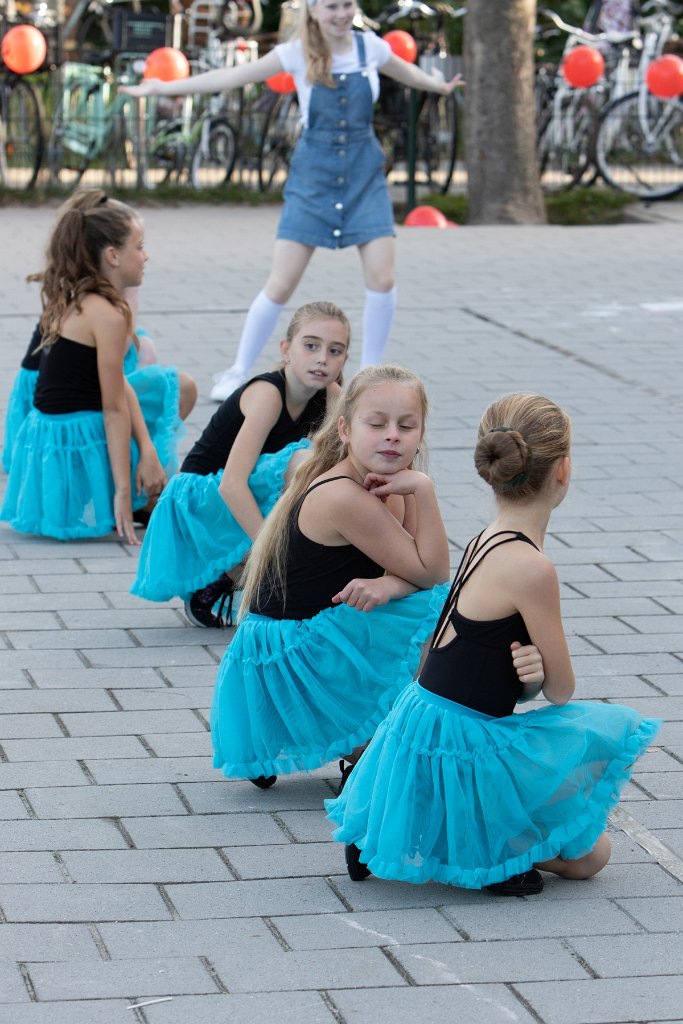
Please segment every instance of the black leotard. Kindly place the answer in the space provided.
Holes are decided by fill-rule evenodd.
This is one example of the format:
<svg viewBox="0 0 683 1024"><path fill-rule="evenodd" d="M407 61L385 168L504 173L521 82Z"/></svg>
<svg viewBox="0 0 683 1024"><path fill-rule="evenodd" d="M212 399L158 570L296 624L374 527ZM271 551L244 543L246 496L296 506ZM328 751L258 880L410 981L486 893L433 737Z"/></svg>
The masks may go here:
<svg viewBox="0 0 683 1024"><path fill-rule="evenodd" d="M224 468L233 444L244 422L244 417L239 405L242 392L255 381L263 380L274 385L281 395L282 410L276 423L270 432L262 448L262 453L271 453L279 451L290 443L301 440L318 428L326 412L326 390L322 389L313 395L296 421L291 418L286 406L286 381L283 369L257 375L234 392L221 404L182 463L181 471L203 475L215 473Z"/></svg>
<svg viewBox="0 0 683 1024"><path fill-rule="evenodd" d="M36 350L41 343L42 339L42 334L39 322L36 326L33 333L24 356L21 363L21 367L26 370L35 371L39 369L40 358L41 352L36 352Z"/></svg>
<svg viewBox="0 0 683 1024"><path fill-rule="evenodd" d="M511 714L523 688L512 662L510 644L516 640L525 645L531 642L522 616L518 612L500 619L479 621L466 618L457 611L457 603L462 588L483 559L491 550L505 543L520 541L537 546L521 532L501 531L480 544L481 535L475 539L464 555L435 631L434 639L418 682L425 689L477 711L496 717ZM450 622L457 634L448 644L436 647Z"/></svg>
<svg viewBox="0 0 683 1024"><path fill-rule="evenodd" d="M354 578L376 578L384 574L384 569L353 545L328 546L314 542L304 535L298 525L299 513L304 500L313 489L336 480L353 478L341 476L319 481L309 488L296 504L290 519L284 596L281 589L273 589L267 582L262 587L249 610L276 619L310 619L323 609L332 606L332 598Z"/></svg>
<svg viewBox="0 0 683 1024"><path fill-rule="evenodd" d="M38 410L46 414L61 414L82 411L102 411L102 399L97 364L97 348L61 337L41 351L39 371L33 403Z"/></svg>

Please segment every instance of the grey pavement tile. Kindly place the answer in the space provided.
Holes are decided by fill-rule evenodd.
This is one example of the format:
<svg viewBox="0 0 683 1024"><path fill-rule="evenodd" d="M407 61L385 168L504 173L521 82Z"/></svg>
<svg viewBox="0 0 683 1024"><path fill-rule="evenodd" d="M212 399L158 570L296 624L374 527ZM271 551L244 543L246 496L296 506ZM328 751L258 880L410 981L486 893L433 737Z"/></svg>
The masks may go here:
<svg viewBox="0 0 683 1024"><path fill-rule="evenodd" d="M553 901L550 913L548 901L533 897L508 901L482 895L477 904L444 907L443 913L473 940L548 938L578 935L605 935L631 934L634 930L634 921L608 898L584 899L577 901L566 899Z"/></svg>
<svg viewBox="0 0 683 1024"><path fill-rule="evenodd" d="M408 883L389 882L372 877L365 880L362 885L351 881L345 873L333 877L332 881L351 911L358 912L427 908L443 908L465 906L477 906L487 899L479 890L464 889L433 883L416 885Z"/></svg>
<svg viewBox="0 0 683 1024"><path fill-rule="evenodd" d="M2 740L2 747L11 762L33 762L38 752L45 754L46 760L65 761L87 758L130 758L139 756L143 748L135 736L96 736L66 737L58 730L59 738L40 738L39 751L34 740L24 739L10 741Z"/></svg>
<svg viewBox="0 0 683 1024"><path fill-rule="evenodd" d="M83 667L83 662L75 650L61 649L47 649L33 650L25 649L23 650L6 650L2 656L2 671L6 674L17 670L29 670L32 674L34 670L46 669L77 669Z"/></svg>
<svg viewBox="0 0 683 1024"><path fill-rule="evenodd" d="M8 852L77 849L120 849L127 845L122 835L111 821L83 821L79 822L26 820L14 822L11 828L0 830L0 848Z"/></svg>
<svg viewBox="0 0 683 1024"><path fill-rule="evenodd" d="M172 609L159 609L152 607L138 606L134 609L128 610L65 610L60 612L60 618L69 630L117 629L133 629L159 627L178 628L181 624L177 615Z"/></svg>
<svg viewBox="0 0 683 1024"><path fill-rule="evenodd" d="M335 794L321 776L317 778L298 774L280 777L275 785L266 791L260 790L249 781L224 778L217 769L213 769L213 781L206 783L183 783L180 789L196 813L216 813L238 811L288 812L283 818L288 826L294 821L293 834L299 838L296 826L296 818L290 818L291 811L313 811L324 820L323 801ZM336 766L329 771L336 787L338 781L338 770ZM329 838L330 830L329 826L324 838Z"/></svg>
<svg viewBox="0 0 683 1024"><path fill-rule="evenodd" d="M662 614L636 615L621 615L623 621L640 632L650 634L673 633L683 634L683 615L669 614L662 611Z"/></svg>
<svg viewBox="0 0 683 1024"><path fill-rule="evenodd" d="M86 760L86 767L97 783L101 785L166 782L173 783L184 783L188 781L204 781L215 780L217 774L208 756L181 757L149 757L140 747L142 756L132 759ZM2 783L4 765L0 765L0 787ZM201 807L193 809L201 813ZM672 764L677 763L669 758Z"/></svg>
<svg viewBox="0 0 683 1024"><path fill-rule="evenodd" d="M212 962L227 989L232 993L309 990L331 990L356 985L363 987L399 986L406 983L401 975L379 949L337 949L333 957L328 950L297 950L269 956L267 971L256 972L239 958L218 952L212 957ZM359 983L362 978L368 978L364 986Z"/></svg>
<svg viewBox="0 0 683 1024"><path fill-rule="evenodd" d="M623 636L632 634L634 629L615 617L594 617L568 616L563 618L566 637L576 636L589 637L596 643L596 638L604 635Z"/></svg>
<svg viewBox="0 0 683 1024"><path fill-rule="evenodd" d="M31 675L40 690L52 689L110 688L166 688L164 681L153 668L142 668L133 673L123 671L119 668L84 668L81 662L80 667L68 669L44 668L32 670Z"/></svg>
<svg viewBox="0 0 683 1024"><path fill-rule="evenodd" d="M32 630L60 630L64 628L56 614L49 612L32 611L30 617L30 625ZM4 632L20 630L28 625L26 613L22 611L0 611L0 629Z"/></svg>
<svg viewBox="0 0 683 1024"><path fill-rule="evenodd" d="M0 739L4 745L7 740L20 739L39 739L51 737L62 737L63 733L55 719L50 714L1 714L0 719Z"/></svg>
<svg viewBox="0 0 683 1024"><path fill-rule="evenodd" d="M657 580L665 580L680 581L683 576L683 561L674 561L660 562L644 561L642 559L636 562L621 561L617 563L607 563L603 560L603 567L617 579L632 581Z"/></svg>
<svg viewBox="0 0 683 1024"><path fill-rule="evenodd" d="M328 842L326 843L310 843L270 846L264 845L248 847L228 847L224 850L231 864L242 879L312 876L324 876L337 874L344 869L344 857L342 845Z"/></svg>
<svg viewBox="0 0 683 1024"><path fill-rule="evenodd" d="M626 654L615 653L607 657L600 655L577 656L572 658L574 671L577 678L593 675L597 676L608 675L643 675L650 676L661 673L668 674L680 671L681 662L670 653L648 653Z"/></svg>
<svg viewBox="0 0 683 1024"><path fill-rule="evenodd" d="M2 572L4 576L31 576L35 578L37 574L44 576L64 577L68 575L80 577L84 576L84 570L73 558L61 558L48 559L27 558L3 561ZM64 554L65 549L61 546L60 553Z"/></svg>
<svg viewBox="0 0 683 1024"><path fill-rule="evenodd" d="M587 901L592 904L601 899L618 898L622 893L629 896L648 896L657 897L669 894L674 897L683 891L680 880L673 878L659 863L615 864L610 863L597 875L586 881L569 881L550 874L544 876L545 887L543 893L534 898L540 902L551 901L555 904L568 900L580 902ZM638 817L637 809L633 816Z"/></svg>
<svg viewBox="0 0 683 1024"><path fill-rule="evenodd" d="M173 686L182 687L186 685L197 686L213 686L215 682L218 665L213 664L211 665L192 666L189 670L184 667L178 667L168 666L163 668L163 677Z"/></svg>
<svg viewBox="0 0 683 1024"><path fill-rule="evenodd" d="M7 636L15 650L20 651L24 649L36 650L81 649L118 648L134 647L134 642L123 629L47 630L41 631L25 630L8 632Z"/></svg>
<svg viewBox="0 0 683 1024"><path fill-rule="evenodd" d="M106 713L94 713L64 714L62 719L71 736L87 736L136 735L163 730L169 732L194 732L205 731L204 727L191 711L182 709L158 712L148 711L129 712L116 710Z"/></svg>
<svg viewBox="0 0 683 1024"><path fill-rule="evenodd" d="M118 667L122 670L155 667L165 668L183 665L190 668L196 665L217 665L216 661L204 647L197 645L176 646L131 647L124 650L115 648L83 649L82 653L90 665L99 668Z"/></svg>
<svg viewBox="0 0 683 1024"><path fill-rule="evenodd" d="M12 1006L11 1024L131 1024L131 1014L128 1001L109 1000L67 1001L54 1002L34 1003L27 1006Z"/></svg>
<svg viewBox="0 0 683 1024"><path fill-rule="evenodd" d="M500 982L539 981L557 979L585 979L588 973L562 942L556 939L536 939L492 942L459 942L424 944L407 944L392 948L392 953L418 985L468 984Z"/></svg>
<svg viewBox="0 0 683 1024"><path fill-rule="evenodd" d="M95 574L80 573L76 575L46 575L45 568L36 570L33 575L33 580L41 593L56 593L73 592L84 593L91 592L106 593L120 591L128 592L132 579L132 571L125 573L106 572Z"/></svg>
<svg viewBox="0 0 683 1024"><path fill-rule="evenodd" d="M317 810L309 811L305 810L301 811L284 811L279 816L284 823L287 829L294 837L298 843L329 841L333 828L332 824L326 819L322 806Z"/></svg>
<svg viewBox="0 0 683 1024"><path fill-rule="evenodd" d="M0 855L0 877L3 883L20 883L63 882L65 879L54 857L49 852L17 852L9 853L3 851Z"/></svg>
<svg viewBox="0 0 683 1024"><path fill-rule="evenodd" d="M482 1021L510 1024L538 1024L537 1019L503 984L468 985L458 986L429 986L421 987L335 991L333 1001L345 1024L376 1024L381 1020L389 1020L394 1024L411 1024L418 1021L455 1021L459 1024L482 1024Z"/></svg>
<svg viewBox="0 0 683 1024"><path fill-rule="evenodd" d="M18 884L0 884L0 905L8 922L75 922L133 920L164 920L169 918L170 912L158 891L150 884L93 884L81 883L77 885L44 883L40 885Z"/></svg>
<svg viewBox="0 0 683 1024"><path fill-rule="evenodd" d="M201 732L169 733L169 734L150 732L145 733L145 741L159 758L166 757L188 756L205 757L211 765L213 754L210 733L205 730Z"/></svg>
<svg viewBox="0 0 683 1024"><path fill-rule="evenodd" d="M18 924L2 923L2 942L0 946L0 958L7 961L25 962L29 960L34 961L101 960L100 954L87 925L53 923L49 924Z"/></svg>
<svg viewBox="0 0 683 1024"><path fill-rule="evenodd" d="M397 947L412 943L460 942L461 938L453 926L433 908L333 914L278 916L273 919L279 933L293 949L325 949L330 950L349 947Z"/></svg>
<svg viewBox="0 0 683 1024"><path fill-rule="evenodd" d="M138 848L156 849L169 848L197 848L209 846L215 848L231 845L250 845L262 843L288 843L287 837L270 816L263 813L235 813L227 815L188 815L142 818L126 818L123 823Z"/></svg>
<svg viewBox="0 0 683 1024"><path fill-rule="evenodd" d="M683 583L678 578L658 580L630 581L605 580L593 582L585 582L578 587L586 596L601 599L613 597L617 598L641 596L658 600L664 603L672 596L683 597Z"/></svg>
<svg viewBox="0 0 683 1024"><path fill-rule="evenodd" d="M630 703L633 698L654 695L658 692L643 679L637 676L610 676L582 675L577 677L575 695L575 699L585 699L600 700L612 698L621 703Z"/></svg>
<svg viewBox="0 0 683 1024"><path fill-rule="evenodd" d="M644 634L633 634L617 636L604 634L587 636L588 640L592 642L607 654L642 654L652 652L658 654L662 653L683 654L683 637L677 634L662 633Z"/></svg>
<svg viewBox="0 0 683 1024"><path fill-rule="evenodd" d="M104 690L43 690L31 688L20 693L14 692L0 693L0 714L21 714L54 713L100 711L109 711L114 709L115 705Z"/></svg>
<svg viewBox="0 0 683 1024"><path fill-rule="evenodd" d="M231 1021L237 1024L262 1024L266 1021L275 1021L279 1024L338 1024L338 1018L326 1005L318 993L303 991L278 994L228 994L200 996L185 996L168 1003L145 1008L146 1017L150 1024L188 1024L191 1020L204 1024L226 1024Z"/></svg>
<svg viewBox="0 0 683 1024"><path fill-rule="evenodd" d="M281 946L265 923L259 917L249 918L163 921L124 923L103 923L98 926L99 933L110 956L114 959L187 956L202 956L210 958L218 951L225 955L237 955L249 963L252 957L258 962L266 963L271 954L281 953Z"/></svg>
<svg viewBox="0 0 683 1024"><path fill-rule="evenodd" d="M637 697L629 698L628 705L645 717L653 717L672 722L680 722L683 718L683 696L661 696L654 694L646 697Z"/></svg>
<svg viewBox="0 0 683 1024"><path fill-rule="evenodd" d="M39 1001L93 999L134 996L137 1002L155 996L212 993L216 992L216 985L208 972L197 958L177 958L170 959L121 960L104 962L28 963L27 968Z"/></svg>
<svg viewBox="0 0 683 1024"><path fill-rule="evenodd" d="M648 979L647 978L594 979L583 982L536 982L519 984L515 987L547 1024L614 1024L618 1022L645 1021L652 1022L675 1018L680 1011L680 979L665 977L652 977Z"/></svg>
<svg viewBox="0 0 683 1024"><path fill-rule="evenodd" d="M662 842L680 858L683 859L683 820L679 829L661 829L653 830L657 838Z"/></svg>
<svg viewBox="0 0 683 1024"><path fill-rule="evenodd" d="M29 818L28 810L17 793L8 791L9 792L0 792L0 821L10 821L14 819Z"/></svg>
<svg viewBox="0 0 683 1024"><path fill-rule="evenodd" d="M576 937L571 940L571 945L597 976L602 978L621 977L632 978L652 976L677 975L683 974L683 947L677 943L672 943L670 933L623 936L611 936L608 944L600 937Z"/></svg>
<svg viewBox="0 0 683 1024"><path fill-rule="evenodd" d="M224 862L213 849L155 850L128 849L112 851L71 851L62 853L62 859L69 874L75 882L95 883L104 880L108 883L128 883L149 882L162 884L167 883L232 880L233 876Z"/></svg>
<svg viewBox="0 0 683 1024"><path fill-rule="evenodd" d="M673 696L683 696L683 671L677 674L656 674L648 673L644 678L654 686L666 694Z"/></svg>
<svg viewBox="0 0 683 1024"><path fill-rule="evenodd" d="M150 784L110 785L55 788L44 788L27 791L27 796L40 819L67 819L138 816L186 814L186 810L178 796L170 785L160 784Z"/></svg>
<svg viewBox="0 0 683 1024"><path fill-rule="evenodd" d="M147 689L113 689L114 696L124 710L169 710L181 708L210 708L213 690L213 684L206 686L194 686L188 681L185 686L178 685L171 688L166 686Z"/></svg>
<svg viewBox="0 0 683 1024"><path fill-rule="evenodd" d="M683 895L671 897L657 897L653 898L641 897L632 898L624 896L618 898L618 906L622 907L630 916L649 932L654 933L678 933L683 932Z"/></svg>
<svg viewBox="0 0 683 1024"><path fill-rule="evenodd" d="M29 992L23 980L18 964L12 964L4 962L0 962L0 993L2 993L2 1002L15 1004L25 1002L30 1002Z"/></svg>
<svg viewBox="0 0 683 1024"><path fill-rule="evenodd" d="M71 559L79 559L80 565L85 565L84 559L100 557L107 558L116 558L130 560L125 546L112 535L110 539L104 540L70 540L67 547L63 543L41 538L24 538L23 543L13 545L18 559L53 560L61 558L67 550Z"/></svg>
<svg viewBox="0 0 683 1024"><path fill-rule="evenodd" d="M31 579L20 576L6 576L0 573L0 594L5 595L31 595L36 593L36 587Z"/></svg>
<svg viewBox="0 0 683 1024"><path fill-rule="evenodd" d="M82 786L85 780L85 776L79 764L75 761L40 761L11 763L7 762L0 762L0 790L8 790L20 788L61 785L67 785ZM41 752L35 751L36 755Z"/></svg>
<svg viewBox="0 0 683 1024"><path fill-rule="evenodd" d="M657 772L637 772L633 778L642 786L656 799L683 799L683 776L680 771L669 772L665 771ZM683 769L683 764L678 768Z"/></svg>
<svg viewBox="0 0 683 1024"><path fill-rule="evenodd" d="M182 919L192 920L219 917L249 917L299 913L336 913L342 909L342 903L327 884L321 879L315 878L281 879L169 885L166 890Z"/></svg>
<svg viewBox="0 0 683 1024"><path fill-rule="evenodd" d="M679 828L683 819L683 799L662 799L655 801L649 801L638 803L635 815L638 821L648 829L669 828Z"/></svg>
<svg viewBox="0 0 683 1024"><path fill-rule="evenodd" d="M137 641L143 648L153 648L184 646L191 647L209 648L221 657L225 650L229 639L228 630L224 629L210 629L203 627L194 627L185 620L182 624L178 621L178 627L172 631L168 629L136 628L134 634Z"/></svg>

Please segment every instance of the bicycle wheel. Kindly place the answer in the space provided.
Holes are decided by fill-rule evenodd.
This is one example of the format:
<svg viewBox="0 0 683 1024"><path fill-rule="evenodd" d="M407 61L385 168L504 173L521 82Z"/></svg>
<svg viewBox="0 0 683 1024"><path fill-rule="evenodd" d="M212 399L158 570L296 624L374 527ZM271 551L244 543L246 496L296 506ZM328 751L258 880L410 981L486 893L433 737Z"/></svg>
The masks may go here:
<svg viewBox="0 0 683 1024"><path fill-rule="evenodd" d="M569 190L594 175L595 147L598 120L595 105L585 96L572 92L563 97L559 105L551 101L546 108L538 134L537 147L542 189L545 194L554 194Z"/></svg>
<svg viewBox="0 0 683 1024"><path fill-rule="evenodd" d="M32 87L25 79L12 77L5 80L1 85L0 128L2 146L0 158L0 179L5 187L16 190L28 190L34 186L42 160L43 152L42 126L38 102Z"/></svg>
<svg viewBox="0 0 683 1024"><path fill-rule="evenodd" d="M48 142L47 157L50 184L72 188L78 183L101 146L101 134L103 127L98 109L99 84L89 78L82 81L74 80L67 83L53 109L51 130Z"/></svg>
<svg viewBox="0 0 683 1024"><path fill-rule="evenodd" d="M432 189L442 194L447 192L451 182L457 157L457 109L454 95L442 96L428 94L418 116L417 133L418 158L426 175L427 182Z"/></svg>
<svg viewBox="0 0 683 1024"><path fill-rule="evenodd" d="M260 191L268 191L275 183L283 185L288 171L290 158L300 130L299 109L295 94L288 94L279 97L270 112L266 122L258 157L258 176Z"/></svg>
<svg viewBox="0 0 683 1024"><path fill-rule="evenodd" d="M153 134L148 140L145 167L145 187L151 189L168 183L174 178L178 181L184 167L187 151L187 142L181 119L157 121Z"/></svg>
<svg viewBox="0 0 683 1024"><path fill-rule="evenodd" d="M223 186L230 179L236 158L236 144L234 131L229 123L223 119L208 119L202 126L202 133L192 152L190 162L190 178L192 186L197 189Z"/></svg>
<svg viewBox="0 0 683 1024"><path fill-rule="evenodd" d="M680 100L660 100L648 93L642 96L637 91L621 97L607 106L600 121L596 146L597 168L609 184L642 200L667 198L683 191L683 105Z"/></svg>

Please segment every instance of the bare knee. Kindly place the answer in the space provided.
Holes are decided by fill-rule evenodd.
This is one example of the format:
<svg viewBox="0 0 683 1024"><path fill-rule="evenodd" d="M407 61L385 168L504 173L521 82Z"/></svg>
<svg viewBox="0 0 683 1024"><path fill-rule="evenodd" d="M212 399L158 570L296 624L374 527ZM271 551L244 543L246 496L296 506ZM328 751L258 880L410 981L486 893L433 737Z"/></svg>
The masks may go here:
<svg viewBox="0 0 683 1024"><path fill-rule="evenodd" d="M184 372L179 372L178 376L179 382L179 414L182 420L186 419L194 407L198 396L198 389L196 381L188 374Z"/></svg>
<svg viewBox="0 0 683 1024"><path fill-rule="evenodd" d="M592 877L604 868L611 856L611 842L604 832L593 849L588 854L574 861L565 861L568 871L566 877L579 880L584 880Z"/></svg>
<svg viewBox="0 0 683 1024"><path fill-rule="evenodd" d="M383 293L389 292L393 289L395 282L395 276L393 271L393 267L376 267L370 272L366 270L364 283L367 289Z"/></svg>

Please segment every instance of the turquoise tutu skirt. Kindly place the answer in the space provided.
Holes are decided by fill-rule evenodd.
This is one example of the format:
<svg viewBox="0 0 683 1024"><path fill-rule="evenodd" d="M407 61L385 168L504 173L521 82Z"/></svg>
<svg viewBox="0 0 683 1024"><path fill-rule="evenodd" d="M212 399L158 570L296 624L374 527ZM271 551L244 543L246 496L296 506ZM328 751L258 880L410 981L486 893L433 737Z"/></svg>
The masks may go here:
<svg viewBox="0 0 683 1024"><path fill-rule="evenodd" d="M107 447L103 414L94 410L57 415L46 415L33 408L22 424L17 435L7 486L0 516L19 532L49 536L64 540L106 535L115 528L113 509L114 487ZM134 474L138 459L137 446L131 441L131 485L134 509L144 507L148 500L146 494L135 495Z"/></svg>
<svg viewBox="0 0 683 1024"><path fill-rule="evenodd" d="M277 620L251 613L241 622L219 668L210 715L215 767L229 777L252 778L314 769L347 753L370 738L397 695L415 677L424 641L431 635L447 593L445 584L380 606L367 613L342 605L329 608L306 620Z"/></svg>
<svg viewBox="0 0 683 1024"><path fill-rule="evenodd" d="M573 860L592 850L606 826L607 817L631 775L635 762L653 740L661 724L624 706L576 702L494 719L434 694L414 683L403 691L350 776L340 797L325 802L329 819L338 826L332 838L361 849L361 859L377 877L419 883L432 880L475 890L531 869L533 864L559 856Z"/></svg>
<svg viewBox="0 0 683 1024"><path fill-rule="evenodd" d="M4 431L4 441L2 457L2 462L5 472L9 474L12 457L17 435L22 424L33 407L33 400L38 374L38 370L29 370L22 367L15 377L9 397L6 411Z"/></svg>
<svg viewBox="0 0 683 1024"><path fill-rule="evenodd" d="M141 549L136 577L130 592L151 601L167 601L176 595L185 600L193 593L218 579L222 573L241 563L251 549L252 541L236 521L219 492L222 471L207 476L180 472L165 488L152 514ZM303 439L287 446L280 451L260 456L249 478L248 485L264 517L269 513L284 487L286 470L293 452L310 447L310 441Z"/></svg>

